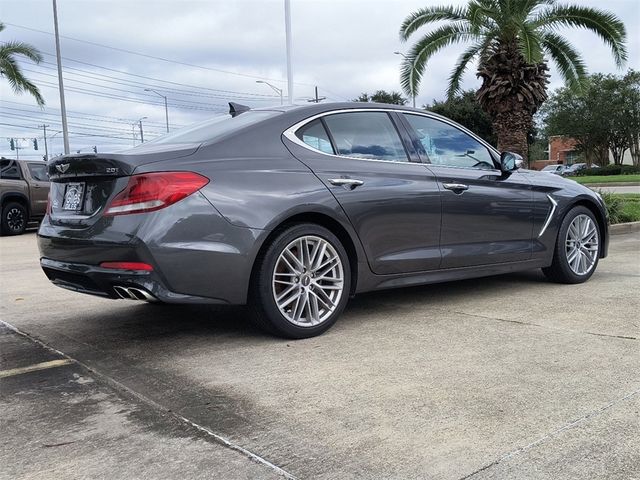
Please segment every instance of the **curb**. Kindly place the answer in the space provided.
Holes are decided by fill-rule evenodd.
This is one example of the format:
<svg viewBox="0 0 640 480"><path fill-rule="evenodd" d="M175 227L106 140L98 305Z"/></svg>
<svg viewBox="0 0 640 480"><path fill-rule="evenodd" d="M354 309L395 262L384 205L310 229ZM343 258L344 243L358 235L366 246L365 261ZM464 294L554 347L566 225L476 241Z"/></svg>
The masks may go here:
<svg viewBox="0 0 640 480"><path fill-rule="evenodd" d="M640 231L640 220L635 222L630 222L611 225L609 227L609 232L611 235L615 235L632 233Z"/></svg>

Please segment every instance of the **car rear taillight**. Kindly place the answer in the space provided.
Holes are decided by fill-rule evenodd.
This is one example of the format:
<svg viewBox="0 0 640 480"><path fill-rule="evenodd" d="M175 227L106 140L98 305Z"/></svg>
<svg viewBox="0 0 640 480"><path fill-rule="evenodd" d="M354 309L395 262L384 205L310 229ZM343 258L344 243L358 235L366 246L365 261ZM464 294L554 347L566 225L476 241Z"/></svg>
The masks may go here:
<svg viewBox="0 0 640 480"><path fill-rule="evenodd" d="M202 188L209 182L208 178L193 172L159 172L139 174L131 176L127 185L111 202L104 213L110 216L154 211L164 208L181 200Z"/></svg>

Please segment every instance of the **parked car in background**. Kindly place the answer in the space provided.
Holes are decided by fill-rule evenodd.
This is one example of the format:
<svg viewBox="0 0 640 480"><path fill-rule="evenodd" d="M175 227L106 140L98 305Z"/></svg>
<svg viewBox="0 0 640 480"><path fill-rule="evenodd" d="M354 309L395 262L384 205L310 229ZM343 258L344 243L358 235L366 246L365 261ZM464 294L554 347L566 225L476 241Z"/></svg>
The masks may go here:
<svg viewBox="0 0 640 480"><path fill-rule="evenodd" d="M3 158L0 161L0 210L1 214L0 231L1 235L17 235L22 234L30 223L36 224L45 216L50 184L47 174L47 166L45 161L16 160Z"/></svg>
<svg viewBox="0 0 640 480"><path fill-rule="evenodd" d="M566 167L562 174L564 176L574 176L578 174L578 172L587 168L587 164L585 163L575 163L571 165L567 167Z"/></svg>
<svg viewBox="0 0 640 480"><path fill-rule="evenodd" d="M559 165L548 165L544 167L541 171L543 172L550 173L558 175L563 175L564 172L566 168L565 165L561 165L557 164Z"/></svg>
<svg viewBox="0 0 640 480"><path fill-rule="evenodd" d="M588 280L607 251L608 238L607 213L602 199L593 191L573 181L543 173L520 169L521 157L511 152L500 153L472 132L442 116L409 107L370 103L342 103L258 109L232 105L230 115L168 134L118 154L82 154L62 156L49 162L48 169L52 182L50 211L40 226L38 237L42 269L52 282L61 287L106 298L186 303L250 304L256 322L265 329L285 337L302 338L321 334L336 321L351 296L368 291L476 277L539 268L554 282L579 283Z"/></svg>

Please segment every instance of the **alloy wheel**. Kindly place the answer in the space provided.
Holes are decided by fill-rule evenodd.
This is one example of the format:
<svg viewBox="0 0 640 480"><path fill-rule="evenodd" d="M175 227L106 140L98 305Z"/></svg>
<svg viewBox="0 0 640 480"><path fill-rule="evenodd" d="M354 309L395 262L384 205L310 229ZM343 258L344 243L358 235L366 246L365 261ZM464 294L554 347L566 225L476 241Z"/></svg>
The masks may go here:
<svg viewBox="0 0 640 480"><path fill-rule="evenodd" d="M11 231L16 232L21 231L24 227L25 221L24 214L22 210L16 207L9 210L6 214L6 221L7 225Z"/></svg>
<svg viewBox="0 0 640 480"><path fill-rule="evenodd" d="M283 316L290 322L296 325L305 327L318 325L328 319L337 308L343 294L344 284L344 270L341 258L332 244L323 238L313 235L306 235L298 238L289 243L280 254L276 262L272 280L272 292L277 306Z"/></svg>
<svg viewBox="0 0 640 480"><path fill-rule="evenodd" d="M588 215L580 214L573 219L567 231L565 245L566 259L571 270L577 275L585 275L590 272L596 263L599 251L599 246L598 229L595 223Z"/></svg>

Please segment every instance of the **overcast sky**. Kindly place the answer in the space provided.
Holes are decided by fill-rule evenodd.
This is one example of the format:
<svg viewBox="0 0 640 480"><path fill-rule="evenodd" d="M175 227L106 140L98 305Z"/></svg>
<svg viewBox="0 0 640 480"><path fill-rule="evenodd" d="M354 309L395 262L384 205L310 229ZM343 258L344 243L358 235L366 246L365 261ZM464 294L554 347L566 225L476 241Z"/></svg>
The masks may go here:
<svg viewBox="0 0 640 480"><path fill-rule="evenodd" d="M255 83L260 78L286 91L286 68L283 0L269 1L208 1L58 0L58 9L67 106L72 151L89 152L95 144L99 151L116 150L133 144L134 124L141 116L146 140L163 133L165 126L163 99L144 88L151 88L168 97L171 129L226 111L226 102L230 100L254 106L278 105L281 99L267 85ZM399 56L392 53L409 47L399 41L398 28L405 16L421 6L466 2L454 0L440 2L405 0L371 1L292 0L294 100L302 104L313 95L314 84L328 101L345 101L376 89L399 90ZM21 61L26 74L40 87L47 104L42 111L28 95L17 96L0 80L0 155L15 157L7 138L39 139L41 149L35 152L29 141L22 142L21 157L36 159L43 155L41 124L49 124L49 154L62 153L61 130L55 60L52 5L50 0L1 0L0 19L6 26L0 41L19 40L35 45L43 54L44 62L38 66ZM610 10L624 20L628 34L629 68L640 69L640 0L587 1L571 2ZM420 105L444 98L448 74L463 47L457 46L445 50L430 61L416 102ZM566 34L583 55L590 72L623 73L617 70L608 50L594 34L572 30ZM467 73L463 86L476 89L479 85L472 67ZM561 85L561 80L552 68L551 89ZM140 141L137 129L135 142Z"/></svg>

